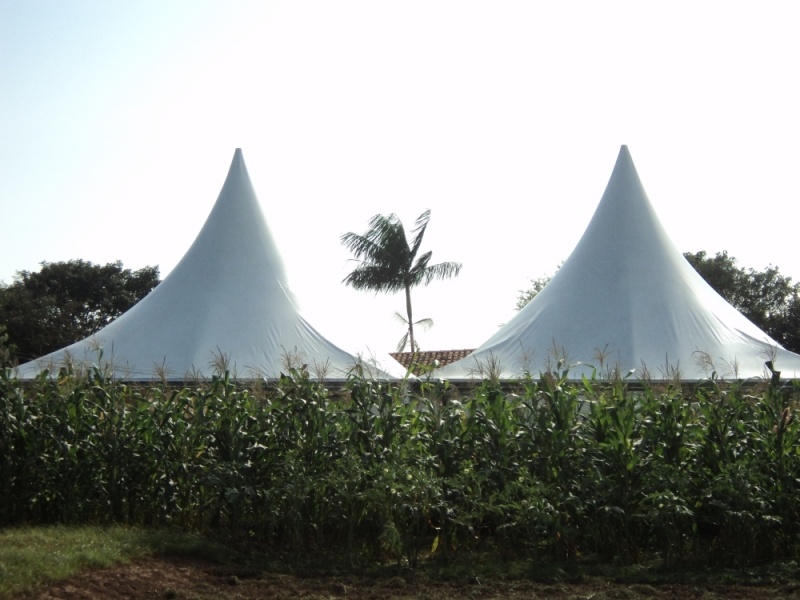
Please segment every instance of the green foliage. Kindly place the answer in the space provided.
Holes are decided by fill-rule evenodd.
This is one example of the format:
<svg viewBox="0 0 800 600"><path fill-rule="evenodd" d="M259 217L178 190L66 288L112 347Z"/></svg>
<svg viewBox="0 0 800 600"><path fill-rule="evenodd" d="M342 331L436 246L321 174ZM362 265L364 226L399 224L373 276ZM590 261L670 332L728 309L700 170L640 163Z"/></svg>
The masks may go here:
<svg viewBox="0 0 800 600"><path fill-rule="evenodd" d="M375 215L369 222L370 227L364 235L349 232L341 236L341 243L352 252L359 264L343 281L356 289L392 293L404 290L406 302L406 318L401 318L407 326L407 332L397 350L402 351L407 342L412 351L418 350L414 335L414 325L421 324L429 326L433 323L428 318L417 322L413 320L410 292L412 288L421 285L427 285L436 279L443 280L457 276L461 269L461 263L451 262L429 264L432 257L431 251L418 255L430 218L430 210L426 210L416 219L413 240L409 243L402 222L394 215Z"/></svg>
<svg viewBox="0 0 800 600"><path fill-rule="evenodd" d="M116 526L112 527L99 527L93 526L71 527L44 526L35 527L10 528L0 531L0 598L32 597L37 587L73 576L86 569L107 568L156 555L172 555L201 557L223 563L232 557L233 552L220 544L196 535L181 532Z"/></svg>
<svg viewBox="0 0 800 600"><path fill-rule="evenodd" d="M550 281L554 275L547 275L534 279L530 279L530 287L523 290L519 290L515 308L518 311L522 309L540 293Z"/></svg>
<svg viewBox="0 0 800 600"><path fill-rule="evenodd" d="M138 386L110 379L98 369L80 377L65 371L22 383L4 368L0 382L0 527L34 524L177 526L195 531L233 533L288 555L336 554L354 565L394 559L415 566L424 555L448 562L456 552L493 549L504 558L572 560L585 555L631 564L657 557L675 563L687 555L706 563L744 567L775 557L797 558L800 553L800 429L794 416L800 396L800 385L774 381L753 389L712 379L695 387L630 385L623 379L569 382L567 372L546 373L507 390L489 379L461 396L447 381L425 380L411 386L354 377L335 392L310 379L307 371L291 369L272 385L245 386L222 374L200 387Z"/></svg>
<svg viewBox="0 0 800 600"><path fill-rule="evenodd" d="M0 323L0 368L12 367L15 363L12 357L15 352L15 346L9 344L9 337L6 331L6 326Z"/></svg>
<svg viewBox="0 0 800 600"><path fill-rule="evenodd" d="M554 275L546 275L535 279L530 279L530 287L523 290L519 290L515 310L520 310L526 306L531 300L539 294L550 281ZM563 265L563 261L557 268L556 271Z"/></svg>
<svg viewBox="0 0 800 600"><path fill-rule="evenodd" d="M150 292L159 282L158 267L146 267L136 271L123 269L121 261L99 266L81 259L66 262L44 263L38 272L20 271L12 284L0 287L0 326L5 327L9 339L7 348L14 352L19 362L31 360L68 345L93 334L130 308Z"/></svg>
<svg viewBox="0 0 800 600"><path fill-rule="evenodd" d="M531 286L524 290L520 290L519 293L516 304L516 310L520 310L525 306L537 295L542 291L551 278L551 277L544 276L539 278L530 280Z"/></svg>

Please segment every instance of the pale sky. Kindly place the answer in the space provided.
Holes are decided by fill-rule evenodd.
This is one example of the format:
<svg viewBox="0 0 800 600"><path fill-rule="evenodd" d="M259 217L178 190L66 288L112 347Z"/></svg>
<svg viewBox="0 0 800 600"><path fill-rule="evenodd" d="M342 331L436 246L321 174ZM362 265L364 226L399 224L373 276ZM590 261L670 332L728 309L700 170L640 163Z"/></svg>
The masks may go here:
<svg viewBox="0 0 800 600"><path fill-rule="evenodd" d="M193 242L218 195L235 149L239 146L305 316L326 337L348 351L392 351L404 330L391 315L404 309L403 297L353 291L340 282L353 266L338 237L349 230L363 232L373 214L396 212L410 229L415 218L428 207L433 213L424 248L432 250L434 261L462 261L462 276L414 291L415 317L433 317L435 328L417 335L423 350L477 347L513 315L517 294L531 279L552 273L574 248L601 198L621 144L627 144L655 210L680 251L728 251L742 266L762 269L771 264L800 281L797 228L800 220L800 65L800 4L793 2L674 2L350 1L0 0L0 281L10 283L18 270L36 270L40 262L83 259L102 264L120 259L130 269L157 264L165 278Z"/></svg>

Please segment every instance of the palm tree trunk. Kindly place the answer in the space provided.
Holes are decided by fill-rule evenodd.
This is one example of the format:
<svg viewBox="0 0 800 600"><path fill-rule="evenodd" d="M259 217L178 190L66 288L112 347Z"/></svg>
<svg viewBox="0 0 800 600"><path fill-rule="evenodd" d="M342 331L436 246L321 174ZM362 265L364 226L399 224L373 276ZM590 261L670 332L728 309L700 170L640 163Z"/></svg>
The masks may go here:
<svg viewBox="0 0 800 600"><path fill-rule="evenodd" d="M406 303L408 330L409 336L408 336L411 348L410 349L412 353L416 350L413 327L413 322L411 301L410 294L410 285L406 284L405 288L406 298Z"/></svg>

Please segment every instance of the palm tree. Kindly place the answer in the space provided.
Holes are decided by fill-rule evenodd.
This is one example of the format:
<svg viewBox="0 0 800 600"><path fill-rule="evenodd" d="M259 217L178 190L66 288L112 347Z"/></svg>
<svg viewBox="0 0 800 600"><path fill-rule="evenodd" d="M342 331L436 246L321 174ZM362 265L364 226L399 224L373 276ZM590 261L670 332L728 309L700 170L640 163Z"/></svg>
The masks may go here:
<svg viewBox="0 0 800 600"><path fill-rule="evenodd" d="M433 252L427 252L417 257L430 217L430 210L426 210L416 219L413 240L409 246L403 225L395 214L373 216L369 223L370 229L363 235L350 232L341 236L341 243L349 249L360 263L342 282L357 289L379 292L396 292L404 290L406 299L406 318L401 318L408 327L408 331L401 341L400 351L408 341L412 352L418 350L414 337L414 324L410 292L412 287L428 284L435 279L444 280L458 275L462 265L453 261L429 265ZM430 326L433 322L429 319L424 319L418 324Z"/></svg>

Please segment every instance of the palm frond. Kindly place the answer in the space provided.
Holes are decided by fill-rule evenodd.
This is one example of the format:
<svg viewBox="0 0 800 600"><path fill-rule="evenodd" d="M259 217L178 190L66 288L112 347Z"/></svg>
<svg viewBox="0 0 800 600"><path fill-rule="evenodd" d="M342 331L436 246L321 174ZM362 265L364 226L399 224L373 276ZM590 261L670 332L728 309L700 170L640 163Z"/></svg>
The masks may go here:
<svg viewBox="0 0 800 600"><path fill-rule="evenodd" d="M420 320L419 320L414 323L415 326L419 326L423 328L423 330L429 330L434 324L433 320L430 318L425 318Z"/></svg>
<svg viewBox="0 0 800 600"><path fill-rule="evenodd" d="M417 219L415 223L414 236L410 249L410 258L413 262L413 259L416 255L420 247L430 219L430 209L426 209Z"/></svg>
<svg viewBox="0 0 800 600"><path fill-rule="evenodd" d="M443 280L455 277L459 274L462 267L461 263L453 262L445 262L429 266L421 273L419 282L423 285L427 285L434 280Z"/></svg>
<svg viewBox="0 0 800 600"><path fill-rule="evenodd" d="M386 217L377 214L370 222L371 228L364 234L359 234L352 232L345 233L340 237L341 243L357 257L382 262L397 262L397 256L407 253L407 244L405 240L405 234L397 217L393 215Z"/></svg>
<svg viewBox="0 0 800 600"><path fill-rule="evenodd" d="M434 324L433 319L429 318L424 318L419 320L418 320L413 323L415 327L418 326L422 327L426 331L430 329ZM395 311L394 315L394 319L406 326L408 325L408 321L406 317L402 315L399 311Z"/></svg>
<svg viewBox="0 0 800 600"><path fill-rule="evenodd" d="M370 228L364 235L351 232L342 235L340 239L343 245L350 250L361 263L356 269L359 273L352 273L342 281L358 289L373 289L377 291L396 291L405 287L405 275L409 268L408 246L402 224L394 213L387 216L375 215L370 221Z"/></svg>
<svg viewBox="0 0 800 600"><path fill-rule="evenodd" d="M408 339L409 335L407 331L402 337L398 343L397 350L395 351L399 352L403 352L405 348L408 341Z"/></svg>
<svg viewBox="0 0 800 600"><path fill-rule="evenodd" d="M400 291L405 288L402 280L398 282L394 270L383 265L375 264L368 264L363 262L343 279L344 283L358 290L368 290L377 292L387 292L392 293Z"/></svg>
<svg viewBox="0 0 800 600"><path fill-rule="evenodd" d="M371 255L378 251L375 241L371 240L366 236L358 234L352 232L348 232L340 237L341 243L353 253L358 258Z"/></svg>

